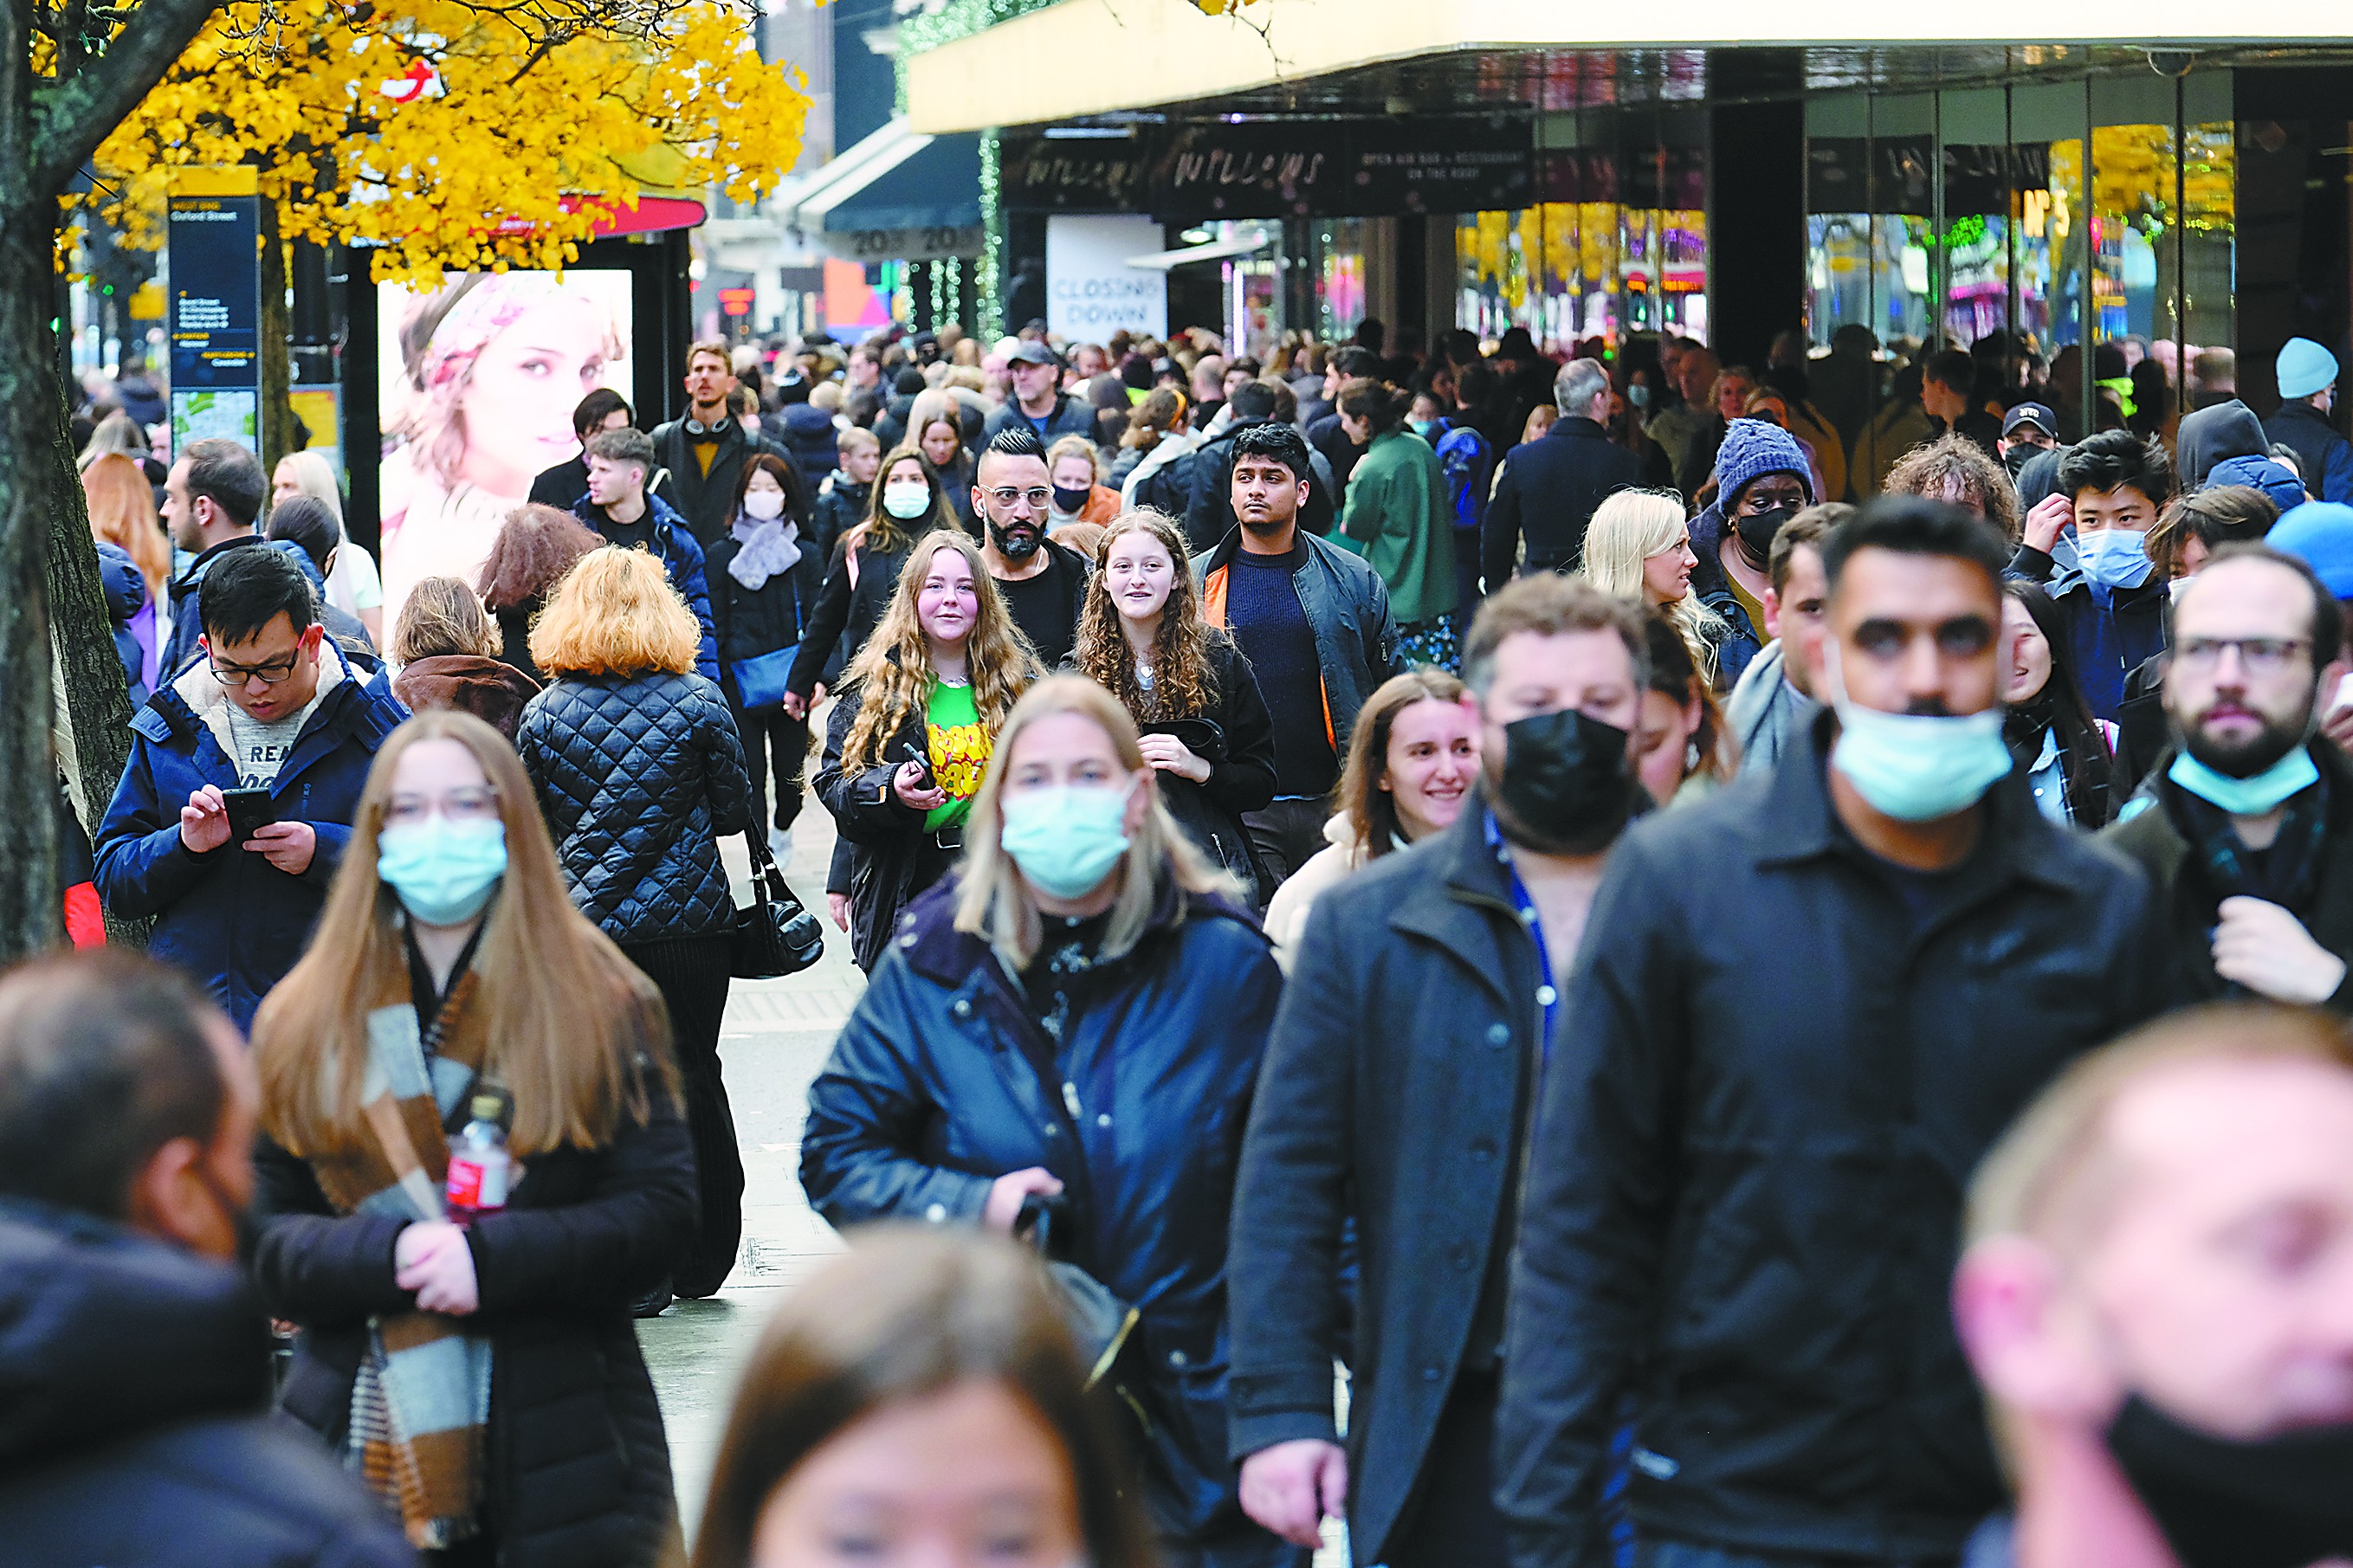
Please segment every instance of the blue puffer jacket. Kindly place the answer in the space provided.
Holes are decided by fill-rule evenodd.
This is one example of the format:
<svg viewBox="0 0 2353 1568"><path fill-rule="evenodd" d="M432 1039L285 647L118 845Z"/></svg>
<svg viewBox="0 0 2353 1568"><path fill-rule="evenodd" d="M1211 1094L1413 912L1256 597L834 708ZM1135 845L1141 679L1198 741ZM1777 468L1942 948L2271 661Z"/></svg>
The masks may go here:
<svg viewBox="0 0 2353 1568"><path fill-rule="evenodd" d="M937 886L908 910L811 1091L799 1175L813 1206L836 1226L888 1219L977 1224L996 1176L1043 1165L1066 1183L1067 1217L1055 1224L1056 1254L1087 1271L1142 1313L1132 1376L1114 1373L1152 1417L1145 1490L1161 1534L1190 1541L1250 1530L1236 1504L1225 1436L1227 1227L1245 1122L1282 984L1266 939L1250 920L1222 903L1164 892L1146 936L1128 956L1096 970L1096 986L1074 1007L1060 1053L1030 1015L1020 988L981 940L954 929L955 882ZM1031 1062L1049 1063L1061 1084L1050 1095Z"/></svg>
<svg viewBox="0 0 2353 1568"><path fill-rule="evenodd" d="M281 872L259 854L228 846L198 856L178 837L179 812L198 787L237 788L240 775L228 746L227 700L201 658L190 661L132 720L133 749L97 837L95 880L102 901L120 918L157 917L150 952L183 967L205 984L241 1030L248 1027L259 1001L299 958L347 843L368 770L382 742L409 715L381 673L365 678L329 641L321 666L322 697L271 786L277 818L310 823L318 840L311 866L299 877Z"/></svg>
<svg viewBox="0 0 2353 1568"><path fill-rule="evenodd" d="M148 656L134 627L142 613L150 609L150 596L146 582L130 555L118 546L100 540L96 544L101 587L111 625L114 645L125 671L131 703L135 707L146 700L151 692L146 669ZM154 619L151 612L146 621L152 637Z"/></svg>
<svg viewBox="0 0 2353 1568"><path fill-rule="evenodd" d="M715 934L732 927L735 910L717 845L718 835L742 832L750 825L750 785L742 747L723 692L703 677L656 671L631 677L561 675L525 708L515 742L562 861L568 889L576 906L617 942L638 942Z"/></svg>
<svg viewBox="0 0 2353 1568"><path fill-rule="evenodd" d="M658 495L649 493L646 498L654 542L653 553L661 561L671 584L694 613L700 626L701 638L697 655L697 673L716 683L720 675L716 637L706 577L704 552L680 512ZM609 542L610 524L601 509L585 495L572 509L572 512Z"/></svg>

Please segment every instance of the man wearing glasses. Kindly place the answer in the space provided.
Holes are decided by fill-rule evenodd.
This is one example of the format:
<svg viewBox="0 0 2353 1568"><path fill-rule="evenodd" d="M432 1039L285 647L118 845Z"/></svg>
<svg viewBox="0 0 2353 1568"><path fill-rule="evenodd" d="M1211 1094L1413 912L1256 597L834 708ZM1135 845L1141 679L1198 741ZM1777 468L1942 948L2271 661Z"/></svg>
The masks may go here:
<svg viewBox="0 0 2353 1568"><path fill-rule="evenodd" d="M2174 584L2172 643L2162 690L2174 746L2157 762L2148 785L2104 837L2143 866L2172 952L2164 967L2185 1001L2249 994L2353 1013L2347 958L2353 953L2353 767L2316 726L2345 672L2341 613L2335 596L2305 562L2263 543L2221 546L2197 574Z"/></svg>
<svg viewBox="0 0 2353 1568"><path fill-rule="evenodd" d="M372 759L382 742L407 715L381 672L370 679L349 664L319 623L310 581L285 553L258 548L224 554L206 575L197 596L200 654L134 717L132 753L97 837L95 880L102 901L121 918L155 917L151 952L201 979L240 1029L248 1029L258 1003L298 959L341 858Z"/></svg>
<svg viewBox="0 0 2353 1568"><path fill-rule="evenodd" d="M1013 425L991 438L979 456L972 495L976 516L986 523L982 556L1012 618L1032 645L1046 670L1057 669L1071 654L1084 598L1088 562L1047 537L1046 528L1051 499L1050 469L1038 435L1026 425Z"/></svg>

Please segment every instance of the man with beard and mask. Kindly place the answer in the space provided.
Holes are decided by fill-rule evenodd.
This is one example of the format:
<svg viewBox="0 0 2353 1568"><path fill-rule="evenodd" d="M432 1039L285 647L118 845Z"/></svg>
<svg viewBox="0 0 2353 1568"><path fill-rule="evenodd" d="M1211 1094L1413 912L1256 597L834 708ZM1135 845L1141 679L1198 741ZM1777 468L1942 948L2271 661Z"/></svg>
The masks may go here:
<svg viewBox="0 0 2353 1568"><path fill-rule="evenodd" d="M1363 869L1317 898L1277 1017L1243 1146L1228 1264L1231 1320L1230 1430L1244 1510L1268 1529L1304 1546L1315 1542L1319 1520L1345 1512L1356 1564L1501 1568L1506 1553L1491 1467L1520 1161L1536 1087L1577 991L1567 980L1612 841L1644 799L1631 763L1648 661L1641 611L1579 580L1548 574L1514 580L1482 604L1465 647L1465 698L1482 740L1480 784L1452 826ZM1353 1313L1353 1384L1345 1449L1335 1434L1332 1362L1345 1353ZM1352 1308L1342 1289L1344 1235L1351 1218L1359 1276Z"/></svg>
<svg viewBox="0 0 2353 1568"><path fill-rule="evenodd" d="M1228 487L1236 524L1216 546L1193 558L1205 621L1229 630L1256 676L1275 729L1276 795L1268 807L1242 817L1271 887L1280 884L1323 848L1331 793L1359 710L1381 682L1406 670L1384 584L1365 559L1302 527L1302 514L1314 489L1311 450L1294 428L1270 421L1243 426L1232 438Z"/></svg>
<svg viewBox="0 0 2353 1568"><path fill-rule="evenodd" d="M1783 524L1817 499L1811 493L1811 466L1802 447L1784 428L1767 420L1744 418L1729 421L1715 459L1715 499L1690 523L1690 546L1697 559L1690 583L1691 593L1725 622L1731 633L1718 647L1718 679L1735 684L1763 646L1757 628L1764 624L1773 542Z"/></svg>
<svg viewBox="0 0 2353 1568"><path fill-rule="evenodd" d="M1056 669L1071 654L1084 598L1088 562L1046 536L1052 499L1050 470L1036 431L1023 422L1002 428L982 449L971 493L975 515L986 523L983 561L1004 598L1008 614L1027 637L1046 669Z"/></svg>
<svg viewBox="0 0 2353 1568"><path fill-rule="evenodd" d="M2017 1513L1990 1521L1971 1543L1968 1568L2295 1568L2353 1559L2353 1054L2340 1027L2308 1011L2231 1004L2176 1015L2084 1060L2042 1097L1987 1159L1969 1189L1969 1243L1953 1287L1953 1311L2002 1436L2017 1492Z"/></svg>
<svg viewBox="0 0 2353 1568"><path fill-rule="evenodd" d="M216 1565L220 1568L389 1568L416 1560L398 1527L316 1442L271 1418L270 1338L261 1307L237 1266L252 1197L258 1089L237 1031L183 975L133 953L107 950L40 961L0 979L0 1560L13 1564Z"/></svg>
<svg viewBox="0 0 2353 1568"><path fill-rule="evenodd" d="M2095 717L2112 723L2119 719L2127 673L2164 647L2168 584L2156 576L2145 541L2175 491L2174 469L2160 442L2125 429L2102 431L2071 447L2058 459L2055 490L2025 515L2022 540L2007 569L2009 574L2045 584L2067 630L2080 681ZM2074 563L2061 560L2071 528Z"/></svg>
<svg viewBox="0 0 2353 1568"><path fill-rule="evenodd" d="M2181 582L2173 601L2174 634L2161 695L2174 739L2128 816L2103 836L2147 871L2167 944L2168 999L2253 994L2353 1013L2347 959L2353 954L2353 764L2317 731L2318 705L2334 693L2344 672L2341 611L2328 589L2304 562L2263 543L2221 547L2196 575Z"/></svg>
<svg viewBox="0 0 2353 1568"><path fill-rule="evenodd" d="M1950 1564L2001 1492L1981 1413L1945 1305L1966 1174L2019 1110L2075 1056L2143 1019L2159 962L2144 879L2126 860L2042 816L2001 738L2001 536L1951 505L1911 497L1876 499L1834 529L1820 549L1829 593L1822 712L1768 773L1745 775L1705 802L1639 823L1616 847L1594 904L1528 1151L1496 1447L1515 1568L1600 1568L1613 1558L1599 1504L1616 1436L1631 1420L1630 1505L1646 1568Z"/></svg>

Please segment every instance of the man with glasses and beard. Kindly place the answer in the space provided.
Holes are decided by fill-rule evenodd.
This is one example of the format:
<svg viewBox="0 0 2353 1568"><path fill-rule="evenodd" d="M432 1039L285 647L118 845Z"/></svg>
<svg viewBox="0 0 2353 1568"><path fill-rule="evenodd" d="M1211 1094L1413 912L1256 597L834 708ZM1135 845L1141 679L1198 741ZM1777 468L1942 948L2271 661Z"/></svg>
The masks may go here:
<svg viewBox="0 0 2353 1568"><path fill-rule="evenodd" d="M2347 959L2353 954L2353 765L2316 731L2319 710L2344 675L2342 618L2337 600L2306 563L2263 543L2220 547L2200 572L2174 584L2172 639L2162 697L2174 740L2128 816L2103 836L2147 872L2169 952L2167 968L2176 1001L2250 994L2353 1013Z"/></svg>
<svg viewBox="0 0 2353 1568"><path fill-rule="evenodd" d="M1052 496L1050 466L1037 433L1026 424L1015 423L1000 429L979 456L972 494L975 515L987 526L981 555L1012 616L1049 671L1060 668L1073 648L1090 563L1046 537Z"/></svg>
<svg viewBox="0 0 2353 1568"><path fill-rule="evenodd" d="M2144 879L2126 861L2041 815L2003 741L1999 647L2006 542L1979 518L1923 497L1881 497L1836 527L1820 546L1827 594L1821 711L1767 773L1746 775L1703 803L1636 824L1614 848L1590 914L1530 1140L1503 1366L1497 1489L1518 1568L1604 1568L1615 1555L1599 1502L1605 1479L1624 1464L1643 1568L1920 1568L1950 1563L2002 1493L1980 1406L1946 1305L1967 1174L2020 1110L2072 1059L2146 1016L2158 962ZM1631 1454L1613 1459L1613 1439L1631 1422Z"/></svg>

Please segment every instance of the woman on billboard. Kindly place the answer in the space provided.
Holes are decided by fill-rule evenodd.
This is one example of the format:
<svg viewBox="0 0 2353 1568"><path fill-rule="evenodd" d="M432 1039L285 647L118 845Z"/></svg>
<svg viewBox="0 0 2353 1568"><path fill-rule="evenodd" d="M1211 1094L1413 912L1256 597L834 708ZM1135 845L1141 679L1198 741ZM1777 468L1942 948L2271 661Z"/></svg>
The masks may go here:
<svg viewBox="0 0 2353 1568"><path fill-rule="evenodd" d="M396 312L387 298L385 320L398 326L384 357L383 572L385 619L395 624L410 586L437 574L477 580L505 515L525 501L535 474L578 454L570 414L586 390L625 380L628 276L575 272L561 279L546 272L459 275L436 292L412 297Z"/></svg>

